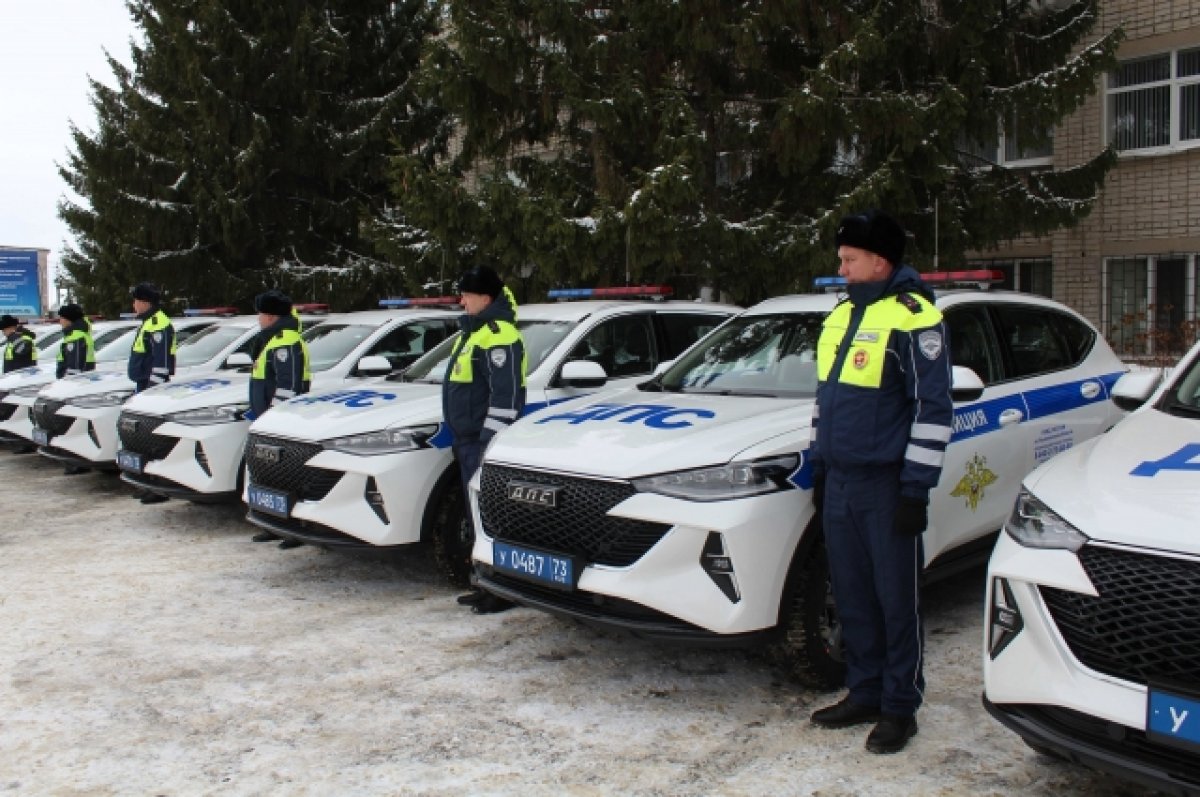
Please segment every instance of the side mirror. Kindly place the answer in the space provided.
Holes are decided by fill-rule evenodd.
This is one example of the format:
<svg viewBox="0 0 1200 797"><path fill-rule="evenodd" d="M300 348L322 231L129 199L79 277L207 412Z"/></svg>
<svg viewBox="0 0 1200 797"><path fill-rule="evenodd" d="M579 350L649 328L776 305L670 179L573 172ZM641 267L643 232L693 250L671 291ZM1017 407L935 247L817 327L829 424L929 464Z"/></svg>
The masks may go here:
<svg viewBox="0 0 1200 797"><path fill-rule="evenodd" d="M253 366L253 362L249 354L242 352L235 352L228 357L222 368L231 369L250 368Z"/></svg>
<svg viewBox="0 0 1200 797"><path fill-rule="evenodd" d="M657 377L664 373L669 368L673 365L674 360L667 360L659 363L653 371L652 378Z"/></svg>
<svg viewBox="0 0 1200 797"><path fill-rule="evenodd" d="M1154 392L1162 381L1162 374L1159 369L1126 372L1118 379L1111 391L1112 400L1117 407L1125 411L1132 411L1143 405Z"/></svg>
<svg viewBox="0 0 1200 797"><path fill-rule="evenodd" d="M952 382L951 395L954 403L975 401L982 396L985 386L981 379L972 369L962 366L952 366Z"/></svg>
<svg viewBox="0 0 1200 797"><path fill-rule="evenodd" d="M362 376L383 376L391 373L393 369L391 362L384 357L377 355L371 355L362 358L358 363L356 369L356 374Z"/></svg>
<svg viewBox="0 0 1200 797"><path fill-rule="evenodd" d="M603 367L597 363L586 360L573 360L564 364L561 370L560 379L561 384L566 387L585 388L601 387L606 383L608 376Z"/></svg>

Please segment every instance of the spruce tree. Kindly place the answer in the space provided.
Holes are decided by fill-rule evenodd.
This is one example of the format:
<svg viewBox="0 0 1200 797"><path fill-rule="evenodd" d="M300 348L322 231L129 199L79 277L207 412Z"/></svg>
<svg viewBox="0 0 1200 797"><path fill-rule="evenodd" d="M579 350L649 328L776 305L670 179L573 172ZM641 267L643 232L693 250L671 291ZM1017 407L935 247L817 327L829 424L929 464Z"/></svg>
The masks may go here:
<svg viewBox="0 0 1200 797"><path fill-rule="evenodd" d="M1055 123L1080 105L1112 62L1121 33L1091 39L1099 0L766 0L757 3L522 0L446 0L447 35L433 42L423 68L427 97L453 112L460 134L435 168L412 156L394 159L395 186L410 249L426 253L425 275L482 259L499 265L510 277L534 263L538 287L571 282L598 284L669 280L715 285L742 302L811 287L811 276L833 272L832 234L841 215L874 206L890 209L913 232L912 260L926 266L936 248L945 264L966 251L1073 223L1087 213L1115 155L1104 149L1087 160L1034 171L1002 168L977 152L1001 130L1029 145L1045 144Z"/></svg>
<svg viewBox="0 0 1200 797"><path fill-rule="evenodd" d="M78 132L63 175L90 207L65 203L61 212L79 239L79 249L67 254L68 269L81 294L96 285L151 279L194 304L248 304L265 286L278 286L301 298L352 306L364 303L402 269L379 258L369 233L371 221L387 208L386 157L397 149L419 151L421 139L437 129L437 112L415 99L413 79L423 40L434 31L435 18L427 2L362 0L132 0L127 5L142 35L133 48L133 66L109 97L94 86L96 105L107 115L94 137Z"/></svg>

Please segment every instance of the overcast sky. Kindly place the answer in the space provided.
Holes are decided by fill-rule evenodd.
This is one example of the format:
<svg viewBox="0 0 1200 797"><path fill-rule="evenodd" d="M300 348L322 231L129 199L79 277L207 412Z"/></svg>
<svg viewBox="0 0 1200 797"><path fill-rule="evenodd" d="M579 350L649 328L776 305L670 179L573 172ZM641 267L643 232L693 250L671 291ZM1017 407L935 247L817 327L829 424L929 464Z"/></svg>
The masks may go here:
<svg viewBox="0 0 1200 797"><path fill-rule="evenodd" d="M0 143L0 245L50 249L51 268L58 263L69 230L56 216L56 203L68 190L57 172L56 163L64 163L70 143L69 122L89 131L95 131L95 115L89 102L88 76L110 85L114 82L103 53L105 49L123 63L130 63L128 41L136 32L122 0L0 0Z"/></svg>

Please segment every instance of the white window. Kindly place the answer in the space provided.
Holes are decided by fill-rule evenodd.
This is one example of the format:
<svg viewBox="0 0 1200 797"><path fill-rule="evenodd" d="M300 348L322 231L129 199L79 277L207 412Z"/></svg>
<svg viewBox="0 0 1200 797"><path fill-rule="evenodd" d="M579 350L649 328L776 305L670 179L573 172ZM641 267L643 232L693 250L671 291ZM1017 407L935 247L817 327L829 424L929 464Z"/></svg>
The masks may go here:
<svg viewBox="0 0 1200 797"><path fill-rule="evenodd" d="M992 260L976 259L969 261L968 267L974 269L989 269L1002 271L1005 275L1002 283L996 287L1007 290L1011 290L1053 298L1053 272L1052 261L1047 258L1035 258L1037 259Z"/></svg>
<svg viewBox="0 0 1200 797"><path fill-rule="evenodd" d="M1119 151L1162 150L1200 145L1200 48L1191 48L1121 62L1117 69L1107 74L1106 125L1109 144Z"/></svg>
<svg viewBox="0 0 1200 797"><path fill-rule="evenodd" d="M1115 351L1126 356L1162 356L1182 354L1195 341L1200 305L1197 298L1198 257L1195 253L1181 254L1166 254L1105 259L1102 276L1103 286L1102 329Z"/></svg>
<svg viewBox="0 0 1200 797"><path fill-rule="evenodd" d="M960 142L960 149L968 155L966 165L970 167L985 167L989 165L998 165L1015 168L1048 165L1052 164L1053 148L1053 129L1047 132L1048 137L1043 144L1023 144L1019 139L1015 116L1009 125L998 124L996 134L983 141L964 140Z"/></svg>

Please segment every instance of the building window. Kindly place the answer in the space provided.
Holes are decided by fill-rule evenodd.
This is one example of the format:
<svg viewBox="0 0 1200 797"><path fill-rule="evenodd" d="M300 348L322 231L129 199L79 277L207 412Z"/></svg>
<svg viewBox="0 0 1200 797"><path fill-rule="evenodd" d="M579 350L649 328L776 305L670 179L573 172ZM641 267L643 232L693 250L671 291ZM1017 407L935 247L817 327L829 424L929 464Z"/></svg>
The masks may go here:
<svg viewBox="0 0 1200 797"><path fill-rule="evenodd" d="M1103 326L1108 341L1120 355L1136 357L1178 357L1195 342L1200 305L1197 300L1198 257L1195 253L1155 255L1105 259L1103 272L1104 311Z"/></svg>
<svg viewBox="0 0 1200 797"><path fill-rule="evenodd" d="M1032 259L1000 260L971 260L968 267L1003 271L1004 278L997 288L1038 295L1053 298L1053 274L1052 261L1047 258Z"/></svg>
<svg viewBox="0 0 1200 797"><path fill-rule="evenodd" d="M974 167L997 165L1015 168L1046 165L1052 164L1053 148L1053 130L1048 131L1046 141L1041 145L1023 143L1018 136L1015 116L1009 125L998 124L995 135L988 136L985 141L977 141L964 137L959 143L959 150L967 156L967 166Z"/></svg>
<svg viewBox="0 0 1200 797"><path fill-rule="evenodd" d="M1200 47L1124 61L1107 75L1107 140L1119 151L1148 150L1193 146L1200 142Z"/></svg>

